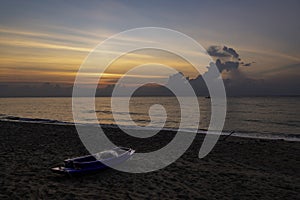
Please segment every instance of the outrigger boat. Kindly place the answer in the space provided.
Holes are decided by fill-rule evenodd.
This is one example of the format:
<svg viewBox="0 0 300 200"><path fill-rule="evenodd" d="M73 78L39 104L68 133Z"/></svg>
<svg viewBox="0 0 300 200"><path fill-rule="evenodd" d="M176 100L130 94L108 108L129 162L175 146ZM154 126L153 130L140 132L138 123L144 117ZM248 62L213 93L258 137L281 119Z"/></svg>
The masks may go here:
<svg viewBox="0 0 300 200"><path fill-rule="evenodd" d="M136 151L132 149L124 147L117 147L110 150L108 150L91 155L84 156L75 158L69 159L64 160L64 166L59 166L51 168L51 171L55 173L64 174L74 175L79 174L83 174L87 173L94 172L107 168L110 166L114 166L122 163L129 159L133 154Z"/></svg>

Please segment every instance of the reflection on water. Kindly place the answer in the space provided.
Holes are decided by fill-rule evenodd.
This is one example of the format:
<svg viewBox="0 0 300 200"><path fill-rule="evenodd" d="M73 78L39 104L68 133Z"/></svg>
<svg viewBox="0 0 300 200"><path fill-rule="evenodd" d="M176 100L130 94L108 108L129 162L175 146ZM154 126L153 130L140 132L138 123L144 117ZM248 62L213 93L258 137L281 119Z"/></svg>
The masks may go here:
<svg viewBox="0 0 300 200"><path fill-rule="evenodd" d="M300 107L299 98L295 97L253 97L249 98L243 97L238 98L228 98L227 115L224 130L235 130L240 132L266 133L300 134ZM72 98L0 98L0 117L4 118L8 116L13 116L29 118L48 119L66 122L73 122L72 111ZM180 110L178 100L174 97L133 97L130 101L130 116L135 123L140 126L146 126L150 123L150 119L148 112L151 106L155 104L159 104L163 106L167 114L167 120L164 127L171 128L177 128L180 122ZM110 107L110 98L106 97L96 98L96 114L100 123L105 124L115 124ZM200 124L189 124L189 128L207 129L210 119L210 99L199 97L198 99L201 113L200 120ZM160 114L160 110L153 109L152 114L153 126L157 125L164 120L164 116ZM120 117L119 124L126 125L129 123L127 118L121 116L126 114L120 109L115 113ZM86 109L86 121L93 122L92 111ZM200 117L192 112L188 114L191 117ZM118 100L122 101L121 96Z"/></svg>

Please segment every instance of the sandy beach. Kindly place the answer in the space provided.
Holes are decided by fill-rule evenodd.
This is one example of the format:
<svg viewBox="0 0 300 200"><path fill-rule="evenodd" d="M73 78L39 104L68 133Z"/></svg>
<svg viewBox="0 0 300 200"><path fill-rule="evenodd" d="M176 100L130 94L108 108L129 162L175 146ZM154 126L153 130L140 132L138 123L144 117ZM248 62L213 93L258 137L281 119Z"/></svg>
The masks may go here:
<svg viewBox="0 0 300 200"><path fill-rule="evenodd" d="M203 137L199 134L187 152L173 164L161 170L144 174L129 174L110 169L94 174L77 177L70 177L51 173L49 168L67 158L88 154L78 137L75 127L71 125L31 124L33 123L10 122L0 121L1 154L0 161L0 199L300 199L300 193L300 143L280 140L272 140L250 139L231 137L224 141L219 141L211 153L203 159L197 158ZM164 131L149 139L139 140L134 140L123 135L120 130L106 128L106 133L116 144L121 145L130 144L131 148L150 150L161 147L170 141L175 133Z"/></svg>

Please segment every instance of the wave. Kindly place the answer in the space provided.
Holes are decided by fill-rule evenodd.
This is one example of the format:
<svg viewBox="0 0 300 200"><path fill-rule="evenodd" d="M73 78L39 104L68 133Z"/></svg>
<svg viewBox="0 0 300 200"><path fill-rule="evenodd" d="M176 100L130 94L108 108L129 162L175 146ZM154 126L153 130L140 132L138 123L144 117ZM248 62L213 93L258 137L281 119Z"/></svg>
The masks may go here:
<svg viewBox="0 0 300 200"><path fill-rule="evenodd" d="M49 119L33 118L18 117L14 116L9 116L1 114L0 115L0 120L3 121L21 122L36 123L54 124L64 124L64 125L69 124L73 124L75 123L62 121Z"/></svg>
<svg viewBox="0 0 300 200"><path fill-rule="evenodd" d="M92 112L107 114L112 114L112 111L106 110L95 110L97 111L90 110L92 111L88 111L88 113L94 113ZM126 115L129 113L125 112L114 112L114 114L122 115ZM129 112L130 115L144 115L141 113L133 112Z"/></svg>
<svg viewBox="0 0 300 200"><path fill-rule="evenodd" d="M280 122L270 121L264 120L248 119L243 121L253 122L265 124L274 124L287 126L296 127L300 127L299 122L300 121L295 121L295 120L284 122L286 123Z"/></svg>
<svg viewBox="0 0 300 200"><path fill-rule="evenodd" d="M232 137L251 138L261 139L278 140L282 140L300 142L300 134L273 133L262 133L242 131L238 131L231 135ZM60 125L75 125L75 123L73 122L69 122L50 119L32 118L19 117L13 116L9 116L4 114L0 114L0 121L20 122L33 123L51 124ZM177 133L178 129L170 127L166 127L162 129L158 129L157 127L151 127L131 126L111 124L100 124L103 128L119 128L131 130L145 130L143 131L150 130L154 130L158 131L162 130L167 131L173 131ZM202 129L197 130L198 135L199 134L219 134L215 131L209 131ZM187 128L185 129L181 129L181 131L189 133L196 132L192 129ZM93 125L98 126L99 124L89 123L77 123L78 125L82 125L84 126L89 125ZM220 135L225 136L231 133L231 131L225 130Z"/></svg>

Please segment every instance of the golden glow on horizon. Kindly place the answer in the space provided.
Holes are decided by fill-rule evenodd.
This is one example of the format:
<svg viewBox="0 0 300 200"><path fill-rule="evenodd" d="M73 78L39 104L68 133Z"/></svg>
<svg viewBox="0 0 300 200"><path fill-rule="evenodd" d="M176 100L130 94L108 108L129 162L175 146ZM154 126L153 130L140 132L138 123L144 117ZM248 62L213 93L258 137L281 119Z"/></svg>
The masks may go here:
<svg viewBox="0 0 300 200"><path fill-rule="evenodd" d="M75 34L69 34L61 32L45 32L21 30L0 27L0 74L1 82L46 82L73 83L78 69L84 59L93 48L100 42L110 35L107 30L103 30L104 34L99 34L87 31L71 29L65 27L64 29ZM156 53L149 51L133 52L122 57L114 62L103 75L103 83L110 84L114 81L119 78L128 70L135 66L154 62L173 67L177 70L182 72L187 76L194 77L198 76L197 72L184 60L173 55L163 52ZM287 64L296 62L300 62L300 58L277 52L273 52L256 49L239 48L247 55L259 54L261 56L267 56L271 64L266 63L265 69L275 67L273 63ZM128 42L140 42L140 39L130 38L123 38L117 45L122 45ZM166 75L158 76L149 75L148 78L166 78ZM136 75L133 77L147 78L147 76ZM90 73L85 76L96 76L98 74ZM117 47L109 53L117 53ZM194 52L189 52L194 56L199 56ZM258 68L249 68L250 70L261 70ZM56 27L58 31L62 27Z"/></svg>
<svg viewBox="0 0 300 200"><path fill-rule="evenodd" d="M70 37L57 34L50 34L35 32L12 30L0 28L0 33L5 35L0 40L0 49L5 52L0 57L0 64L1 82L57 82L72 83L81 64L90 51L94 48L90 44L91 48L86 47L89 43L78 45L78 39L82 39L81 41L87 42L86 37ZM159 54L155 53L150 54L141 52L133 52L121 57L109 67L108 72L103 74L103 79L100 83L105 83L107 79L115 80L121 77L128 70L134 66L160 61L161 64L171 66L185 73L189 74L189 64L181 59L177 59L165 53L160 52ZM133 78L167 78L167 76L143 75L134 75ZM120 45L125 44L129 41L139 42L139 39L129 38L124 38L124 41L120 41ZM88 73L84 76L97 76L100 74ZM61 42L65 37L67 40L74 40L74 42ZM97 39L90 39L88 42L94 41L94 45L98 43ZM113 53L117 54L118 52L112 50L107 53Z"/></svg>

